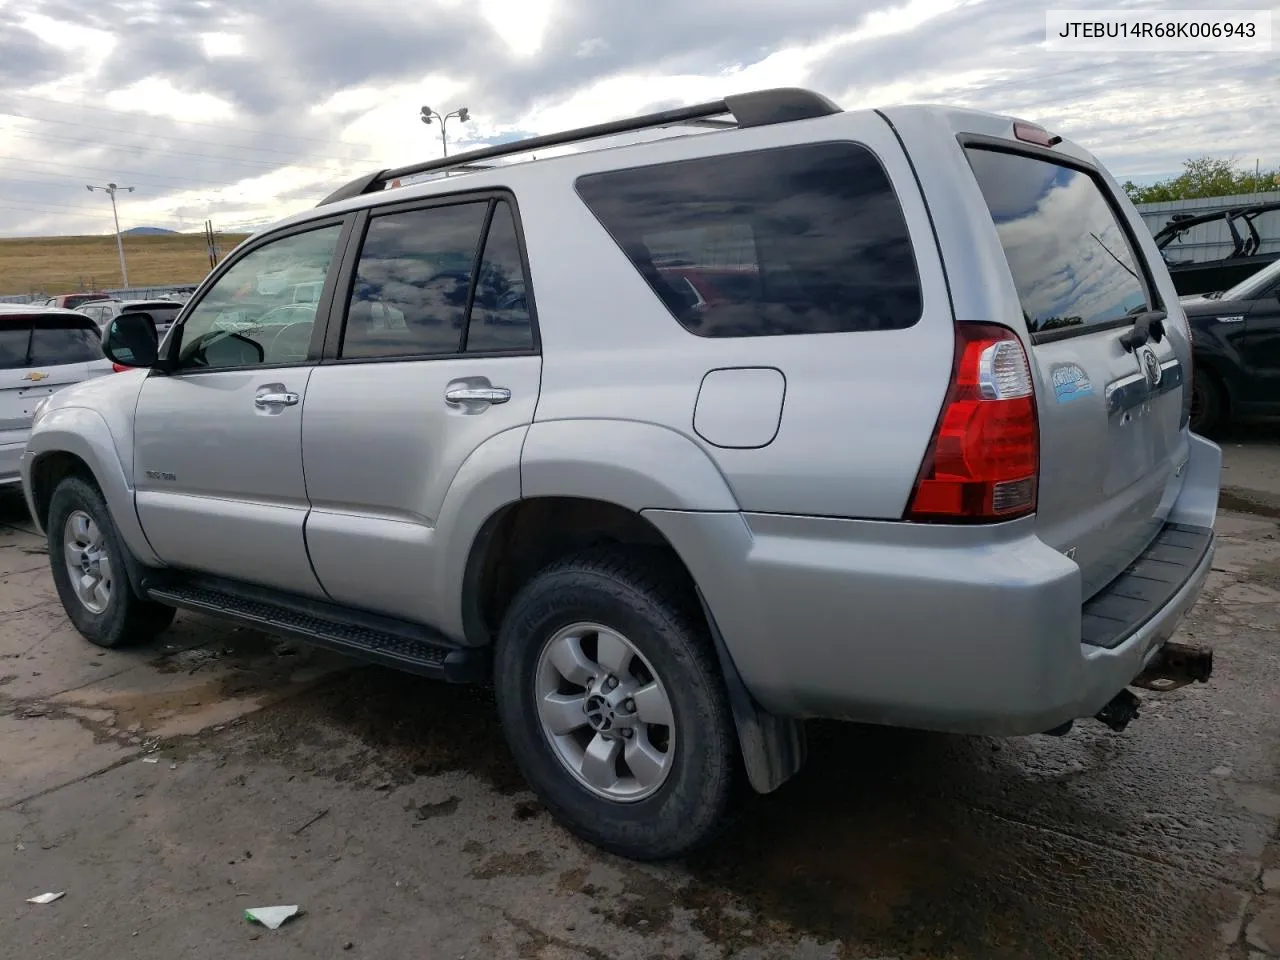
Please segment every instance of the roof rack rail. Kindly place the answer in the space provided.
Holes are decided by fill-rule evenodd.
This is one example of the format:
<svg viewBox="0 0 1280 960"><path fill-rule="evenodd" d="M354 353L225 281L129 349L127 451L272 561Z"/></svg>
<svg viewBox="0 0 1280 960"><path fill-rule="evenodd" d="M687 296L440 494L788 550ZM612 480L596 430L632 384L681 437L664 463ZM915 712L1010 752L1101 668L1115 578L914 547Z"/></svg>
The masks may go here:
<svg viewBox="0 0 1280 960"><path fill-rule="evenodd" d="M477 161L526 153L530 151L659 127L688 124L718 128L746 128L839 114L842 108L821 94L798 88L775 88L730 96L721 100L667 110L486 147L457 155L379 171L356 178L324 198L317 207L381 190L388 182L424 173L454 169L477 169ZM727 115L733 120L718 119Z"/></svg>

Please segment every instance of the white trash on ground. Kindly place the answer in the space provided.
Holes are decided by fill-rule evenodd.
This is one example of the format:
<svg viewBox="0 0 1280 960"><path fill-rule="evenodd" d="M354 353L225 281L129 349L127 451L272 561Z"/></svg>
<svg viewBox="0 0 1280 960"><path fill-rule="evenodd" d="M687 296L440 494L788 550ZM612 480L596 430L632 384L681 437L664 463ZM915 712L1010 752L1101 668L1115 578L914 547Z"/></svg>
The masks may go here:
<svg viewBox="0 0 1280 960"><path fill-rule="evenodd" d="M297 914L299 910L298 905L289 905L285 906L271 906L245 909L245 917L247 921L260 923L270 929L276 929L287 920Z"/></svg>
<svg viewBox="0 0 1280 960"><path fill-rule="evenodd" d="M46 904L51 903L63 897L65 892L48 892L28 899L26 902L36 904Z"/></svg>

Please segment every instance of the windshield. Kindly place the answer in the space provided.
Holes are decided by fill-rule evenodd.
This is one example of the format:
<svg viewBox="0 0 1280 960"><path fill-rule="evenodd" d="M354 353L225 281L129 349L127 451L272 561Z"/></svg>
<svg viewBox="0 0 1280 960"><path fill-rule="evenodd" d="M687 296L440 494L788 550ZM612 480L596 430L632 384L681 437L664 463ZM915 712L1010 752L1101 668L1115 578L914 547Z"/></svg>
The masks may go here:
<svg viewBox="0 0 1280 960"><path fill-rule="evenodd" d="M1246 278L1239 283L1223 292L1220 299L1227 300L1246 300L1255 299L1273 283L1280 281L1280 258L1259 271Z"/></svg>

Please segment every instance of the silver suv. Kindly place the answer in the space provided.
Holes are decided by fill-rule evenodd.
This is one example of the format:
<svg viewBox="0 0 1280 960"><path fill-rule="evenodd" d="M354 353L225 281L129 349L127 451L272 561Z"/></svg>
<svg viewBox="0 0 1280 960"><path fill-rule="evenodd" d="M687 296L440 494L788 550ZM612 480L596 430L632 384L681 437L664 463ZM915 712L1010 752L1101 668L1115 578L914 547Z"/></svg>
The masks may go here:
<svg viewBox="0 0 1280 960"><path fill-rule="evenodd" d="M48 533L53 576L69 617L91 642L108 646L148 638L181 608L228 618L450 682L491 680L514 759L545 804L579 836L632 858L677 856L714 835L740 772L760 792L778 788L804 760L803 719L821 717L984 735L1063 733L1079 717L1123 727L1137 711L1133 685L1164 690L1209 675L1210 652L1169 641L1211 568L1221 451L1188 431L1189 331L1161 256L1123 192L1088 152L1037 126L1005 117L928 106L846 112L806 90L771 90L374 173L245 242L205 280L164 339L127 313L111 322L103 346L113 361L142 368L59 392L40 409L21 469L32 514ZM319 280L316 302L298 303L281 275ZM515 164L502 159L568 143L578 152ZM596 150L602 139L642 131L648 141Z"/></svg>

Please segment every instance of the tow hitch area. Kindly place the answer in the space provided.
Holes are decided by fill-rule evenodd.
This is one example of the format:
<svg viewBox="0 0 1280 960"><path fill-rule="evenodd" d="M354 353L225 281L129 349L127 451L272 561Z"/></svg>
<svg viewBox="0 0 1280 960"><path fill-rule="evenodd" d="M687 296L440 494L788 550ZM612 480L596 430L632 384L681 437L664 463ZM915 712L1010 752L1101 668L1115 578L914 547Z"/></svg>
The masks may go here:
<svg viewBox="0 0 1280 960"><path fill-rule="evenodd" d="M1168 641L1142 673L1132 682L1133 686L1162 692L1176 689L1194 682L1206 682L1212 673L1213 651L1210 647Z"/></svg>
<svg viewBox="0 0 1280 960"><path fill-rule="evenodd" d="M1137 696L1128 689L1123 689L1097 713L1095 718L1116 732L1122 731L1133 719L1137 718L1141 701Z"/></svg>

